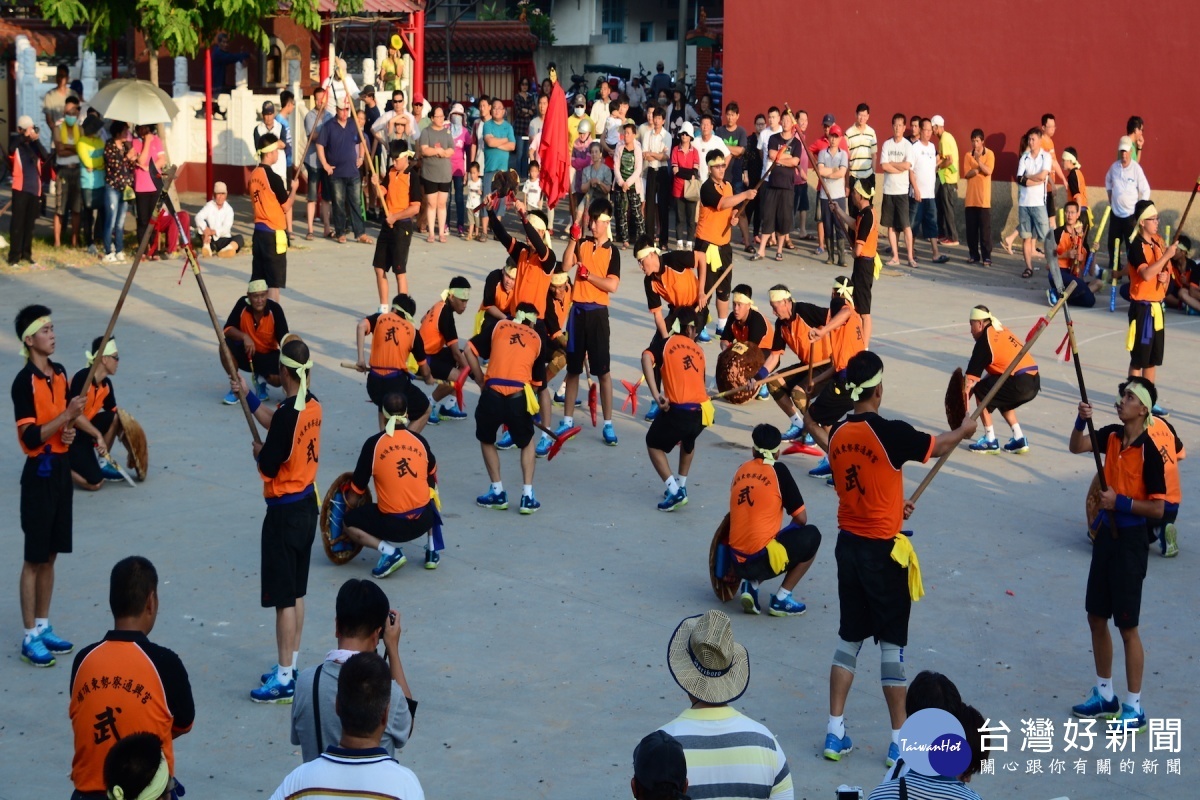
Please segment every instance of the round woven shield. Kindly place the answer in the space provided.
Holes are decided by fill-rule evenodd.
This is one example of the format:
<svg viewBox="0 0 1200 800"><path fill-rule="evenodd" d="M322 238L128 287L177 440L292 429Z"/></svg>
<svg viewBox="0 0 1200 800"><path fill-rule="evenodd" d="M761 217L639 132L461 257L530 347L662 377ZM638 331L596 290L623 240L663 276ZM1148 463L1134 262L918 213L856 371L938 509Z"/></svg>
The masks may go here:
<svg viewBox="0 0 1200 800"><path fill-rule="evenodd" d="M744 385L754 378L765 361L765 357L758 345L747 342L737 342L720 353L716 362L715 377L718 390L724 392ZM754 397L755 391L745 390L726 395L724 399L733 404L744 404Z"/></svg>
<svg viewBox="0 0 1200 800"><path fill-rule="evenodd" d="M148 443L143 429L130 413L123 408L118 408L117 413L121 423L120 439L127 452L127 468L133 470L135 479L140 482L146 479L148 472Z"/></svg>
<svg viewBox="0 0 1200 800"><path fill-rule="evenodd" d="M331 534L330 517L334 514L344 515L349 509L345 495L348 486L353 476L353 472L344 472L330 484L320 508L319 523L324 550L329 560L338 565L344 564L354 559L362 549L362 545L346 539L343 531L344 548L334 549ZM362 499L353 501L355 506L365 502L373 502L369 487ZM350 491L351 496L357 494Z"/></svg>
<svg viewBox="0 0 1200 800"><path fill-rule="evenodd" d="M950 377L944 398L946 417L950 430L954 430L961 426L967 415L967 396L965 386L965 377L962 368L956 368Z"/></svg>
<svg viewBox="0 0 1200 800"><path fill-rule="evenodd" d="M719 548L728 546L730 518L727 513L715 532L710 546L709 561L709 571L712 587L718 599L723 603L727 602L735 596L740 582L729 569L723 576L717 576L718 552ZM732 554L728 552L728 559L732 559Z"/></svg>

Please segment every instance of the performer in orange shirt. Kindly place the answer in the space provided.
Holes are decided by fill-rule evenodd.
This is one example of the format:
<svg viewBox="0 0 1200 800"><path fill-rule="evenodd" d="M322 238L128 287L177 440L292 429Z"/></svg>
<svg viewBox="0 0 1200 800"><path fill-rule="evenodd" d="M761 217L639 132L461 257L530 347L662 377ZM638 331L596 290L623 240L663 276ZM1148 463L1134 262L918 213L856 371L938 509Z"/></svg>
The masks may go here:
<svg viewBox="0 0 1200 800"><path fill-rule="evenodd" d="M410 165L413 152L405 140L394 140L389 145L390 168L382 185L386 188L384 215L373 261L381 312L386 312L388 305L388 286L387 275L389 271L396 275L397 294L408 294L407 266L415 218L421 207L422 197L420 182L412 172ZM378 174L372 174L371 181L374 186L381 186Z"/></svg>
<svg viewBox="0 0 1200 800"><path fill-rule="evenodd" d="M226 344L240 371L252 373L255 391L260 401L268 400L268 385L281 386L279 374L279 345L288 332L288 324L281 305L270 298L266 281L257 279L249 282L245 296L238 299L227 318L223 332ZM223 399L224 404L233 405L238 403L236 394L231 390Z"/></svg>
<svg viewBox="0 0 1200 800"><path fill-rule="evenodd" d="M1162 364L1165 346L1165 334L1162 307L1170 277L1170 261L1177 252L1177 244L1167 245L1159 235L1159 220L1157 208L1149 200L1141 200L1136 204L1134 214L1138 227L1128 246L1129 298L1129 330L1126 345L1130 355L1129 376L1142 376L1153 383L1156 375L1156 368ZM1154 414L1165 415L1162 409L1155 407Z"/></svg>
<svg viewBox="0 0 1200 800"><path fill-rule="evenodd" d="M418 330L432 378L453 382L458 378L461 370L469 369L459 344L459 338L454 317L466 311L470 296L470 282L464 277L459 275L452 278L447 289L443 290L439 299L423 317ZM466 419L467 414L458 407L451 387L441 383L433 390L431 415L427 423L436 425L444 418L454 420ZM451 399L449 405L438 405L447 396Z"/></svg>
<svg viewBox="0 0 1200 800"><path fill-rule="evenodd" d="M971 452L1023 454L1029 452L1029 445L1017 420L1015 409L1033 400L1040 391L1040 379L1037 364L1028 352L1017 365L1009 378L980 415L985 431L983 436L968 447ZM1009 330L1005 328L986 306L980 305L971 309L969 326L975 345L966 370L966 391L980 403L1025 344ZM1012 439L1001 448L996 438L991 413L997 409L1012 429Z"/></svg>
<svg viewBox="0 0 1200 800"><path fill-rule="evenodd" d="M867 189L861 180L855 180L851 194L851 202L856 212L854 240L854 258L851 282L854 290L853 301L855 310L862 318L863 337L865 346L870 347L872 292L877 259L878 223L873 207L874 188Z"/></svg>
<svg viewBox="0 0 1200 800"><path fill-rule="evenodd" d="M283 155L284 144L273 134L266 134L261 138L258 151L261 163L252 170L246 187L254 210L254 228L252 238L252 257L251 280L266 280L270 299L279 302L281 288L286 288L287 254L288 247L287 216L291 209L299 183L298 176L292 180L290 191L272 167Z"/></svg>
<svg viewBox="0 0 1200 800"><path fill-rule="evenodd" d="M775 315L774 332L764 365L757 375L760 380L779 367L785 349L789 349L800 359L798 364L816 364L830 359L829 339L811 337L811 332L822 325L829 317L829 310L811 303L795 300L786 284L777 284L768 291L770 306ZM804 437L804 422L802 413L798 411L792 399L793 390L800 388L807 393L812 392L816 382L810 385L806 373L796 373L786 378L773 380L766 384L770 394L792 423L782 435L783 441L791 441ZM806 443L811 444L811 439L807 438Z"/></svg>
<svg viewBox="0 0 1200 800"><path fill-rule="evenodd" d="M380 427L385 423L382 404L383 396L394 391L405 395L410 422L406 425L411 431L419 433L429 421L432 405L423 391L414 385L414 375L409 371L410 361L416 365L416 373L428 386L433 384L432 375L415 321L416 303L410 295L400 294L394 298L390 310L369 315L361 320L356 328L357 366L360 372L367 372L367 395L379 410ZM369 332L372 336L369 363L364 353L365 338Z"/></svg>
<svg viewBox="0 0 1200 800"><path fill-rule="evenodd" d="M98 337L92 341L91 351L84 351L88 366L76 373L71 380L68 397L85 396L87 401L83 412L76 420L77 434L69 449L69 457L74 485L82 489L96 491L103 487L105 480L122 481L122 474L106 458L122 428L118 414L114 388L110 376L115 375L119 366L119 355L114 336L109 339L102 354L97 352L103 337ZM89 371L96 359L100 360L89 386L84 386Z"/></svg>

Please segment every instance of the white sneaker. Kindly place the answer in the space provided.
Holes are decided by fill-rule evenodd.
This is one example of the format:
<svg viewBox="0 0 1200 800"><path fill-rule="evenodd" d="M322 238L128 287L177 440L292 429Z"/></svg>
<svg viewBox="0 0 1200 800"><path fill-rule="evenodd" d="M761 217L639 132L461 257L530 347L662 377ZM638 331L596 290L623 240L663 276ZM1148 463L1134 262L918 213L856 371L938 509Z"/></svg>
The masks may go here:
<svg viewBox="0 0 1200 800"><path fill-rule="evenodd" d="M685 249L688 250L692 250L694 247L694 242L691 240L689 240L685 242Z"/></svg>
<svg viewBox="0 0 1200 800"><path fill-rule="evenodd" d="M684 249L685 244L684 240L680 239L678 240L677 241L677 249L681 249L680 250Z"/></svg>
<svg viewBox="0 0 1200 800"><path fill-rule="evenodd" d="M118 261L115 253L108 253L103 256L102 261L104 263L117 263Z"/></svg>
<svg viewBox="0 0 1200 800"><path fill-rule="evenodd" d="M115 255L116 260L119 262L126 262L126 256L123 250L122 251L118 251Z"/></svg>

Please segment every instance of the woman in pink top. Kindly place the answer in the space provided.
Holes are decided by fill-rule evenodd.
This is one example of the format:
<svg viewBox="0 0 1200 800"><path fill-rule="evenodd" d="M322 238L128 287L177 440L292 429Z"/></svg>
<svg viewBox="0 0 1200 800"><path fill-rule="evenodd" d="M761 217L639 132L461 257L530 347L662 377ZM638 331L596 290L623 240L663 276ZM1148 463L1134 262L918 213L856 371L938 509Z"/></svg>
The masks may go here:
<svg viewBox="0 0 1200 800"><path fill-rule="evenodd" d="M149 171L149 164L152 159L156 168L160 173L166 164L165 155L161 141L155 132L154 126L143 125L136 128L137 135L127 156L136 166L134 185L135 195L135 209L137 221L137 241L140 245L147 226L151 223L151 219L157 194L157 189Z"/></svg>
<svg viewBox="0 0 1200 800"><path fill-rule="evenodd" d="M672 194L676 201L677 220L676 224L677 240L677 247L681 249L690 248L694 239L697 201L684 199L685 182L699 177L699 153L692 147L693 131L690 123L686 122L681 127L679 135L680 144L672 151L671 162L673 178Z"/></svg>
<svg viewBox="0 0 1200 800"><path fill-rule="evenodd" d="M460 103L456 103L450 108L450 130L453 140L453 154L451 158L452 176L458 235L463 236L466 223L466 200L464 190L467 154L469 153L473 137L469 129L464 123L464 109Z"/></svg>

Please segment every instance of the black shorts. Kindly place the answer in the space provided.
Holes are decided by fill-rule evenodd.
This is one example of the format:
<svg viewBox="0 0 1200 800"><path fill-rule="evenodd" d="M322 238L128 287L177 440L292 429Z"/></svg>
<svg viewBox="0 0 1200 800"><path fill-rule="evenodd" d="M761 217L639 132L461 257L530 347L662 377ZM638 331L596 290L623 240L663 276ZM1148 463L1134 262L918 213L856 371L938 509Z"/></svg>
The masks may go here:
<svg viewBox="0 0 1200 800"><path fill-rule="evenodd" d="M793 186L793 194L795 201L795 208L796 212L806 212L810 210L810 202L807 182L806 183Z"/></svg>
<svg viewBox="0 0 1200 800"><path fill-rule="evenodd" d="M1085 598L1085 610L1089 615L1113 619L1117 628L1136 628L1139 623L1143 581L1146 575L1149 547L1149 535L1145 524L1118 528L1117 540L1112 539L1110 527L1106 526L1098 532L1094 540Z"/></svg>
<svg viewBox="0 0 1200 800"><path fill-rule="evenodd" d="M437 183L421 178L420 182L423 194L428 195L441 192L446 193L450 192L451 182Z"/></svg>
<svg viewBox="0 0 1200 800"><path fill-rule="evenodd" d="M72 511L73 489L69 460L66 454L38 456L26 459L21 479L20 517L24 538L24 561L31 564L46 564L53 554L72 552Z"/></svg>
<svg viewBox="0 0 1200 800"><path fill-rule="evenodd" d="M373 261L374 270L390 271L398 275L406 274L409 254L414 228L412 220L401 220L391 226L385 222L382 226L377 240Z"/></svg>
<svg viewBox="0 0 1200 800"><path fill-rule="evenodd" d="M714 270L712 266L703 261L701 267L703 284L702 291L707 293L726 267L733 263L733 252L731 242L718 246L722 265ZM718 300L728 301L734 281L733 269L714 293ZM694 251L700 253L706 253L709 243L705 241L697 239L694 244Z"/></svg>
<svg viewBox="0 0 1200 800"><path fill-rule="evenodd" d="M1133 347L1130 351L1130 368L1143 369L1162 365L1165 348L1165 321L1163 330L1154 330L1148 302L1134 301L1129 304L1128 318L1133 328Z"/></svg>
<svg viewBox="0 0 1200 800"><path fill-rule="evenodd" d="M763 202L761 226L761 234L768 235L775 233L789 234L793 225L793 212L794 196L791 188L780 188L768 185Z"/></svg>
<svg viewBox="0 0 1200 800"><path fill-rule="evenodd" d="M329 202L332 197L332 192L328 173L319 167L307 169L308 178L306 198L309 203L318 201L318 189L320 193L320 199L325 202Z"/></svg>
<svg viewBox="0 0 1200 800"><path fill-rule="evenodd" d="M287 268L286 253L277 253L276 233L272 231L266 231L254 230L252 237L252 250L251 281L260 279L266 281L268 288L274 288L279 289L286 288L286 276Z"/></svg>
<svg viewBox="0 0 1200 800"><path fill-rule="evenodd" d="M585 354L587 358L589 371L592 375L601 376L610 373L610 325L608 308L584 309L573 307L569 313L573 316L571 333L566 356L567 375L582 375ZM543 355L549 356L552 348L544 346L542 351Z"/></svg>
<svg viewBox="0 0 1200 800"><path fill-rule="evenodd" d="M414 384L410 373L400 370L391 375L383 376L373 372L368 372L367 383L368 398L381 409L383 400L389 393L403 393L407 403L407 416L413 421L420 419L430 408L430 401L423 391Z"/></svg>
<svg viewBox="0 0 1200 800"><path fill-rule="evenodd" d="M518 449L524 449L532 440L535 430L532 418L528 411L524 391L518 391L510 395L502 395L492 388L486 388L482 391L476 406L475 418L476 422L476 439L483 444L495 444L499 429L502 425L507 427L514 443Z"/></svg>
<svg viewBox="0 0 1200 800"><path fill-rule="evenodd" d="M1040 390L1040 376L1036 373L1025 373L1011 376L992 399L987 408L988 412L998 410L1002 412L1013 410L1027 403L1036 397ZM972 394L976 399L981 400L992 389L999 376L993 375L986 375L973 387Z"/></svg>
<svg viewBox="0 0 1200 800"><path fill-rule="evenodd" d="M376 503L367 503L345 513L344 524L364 531L371 536L393 543L411 541L430 531L436 520L436 513L434 508L427 506L417 518L407 518L398 514L391 514L380 512Z"/></svg>
<svg viewBox="0 0 1200 800"><path fill-rule="evenodd" d="M427 363L434 378L441 380L450 380L451 372L458 367L450 347L446 346L435 354L427 356Z"/></svg>
<svg viewBox="0 0 1200 800"><path fill-rule="evenodd" d="M297 599L303 598L307 592L311 548L315 537L319 513L315 495L309 494L295 501L267 507L262 527L261 544L261 607L266 608L294 608Z"/></svg>
<svg viewBox="0 0 1200 800"><path fill-rule="evenodd" d="M899 232L911 227L911 221L908 194L900 195L884 194L881 206L879 223L880 229L892 229Z"/></svg>
<svg viewBox="0 0 1200 800"><path fill-rule="evenodd" d="M94 485L102 483L105 479L100 466L95 449L96 440L81 430L77 429L75 438L69 447L68 456L71 471L79 475L89 484ZM100 411L90 420L93 425L101 434L105 433L112 424L115 414L110 411Z"/></svg>
<svg viewBox="0 0 1200 800"><path fill-rule="evenodd" d="M780 531L775 538L787 551L789 568L808 561L815 557L821 542L821 535L818 529L812 525L799 526L793 523ZM771 568L765 548L742 562L734 559L733 570L738 577L754 581L766 581L779 574Z"/></svg>
<svg viewBox="0 0 1200 800"><path fill-rule="evenodd" d="M808 371L798 372L781 379L768 384L768 390L770 394L774 399L778 400L785 397L791 399L794 390L805 385L808 377ZM793 366L800 366L799 363Z"/></svg>
<svg viewBox="0 0 1200 800"><path fill-rule="evenodd" d="M858 256L854 259L851 282L854 292L853 298L854 310L861 315L870 315L872 305L872 291L874 279L874 258Z"/></svg>
<svg viewBox="0 0 1200 800"><path fill-rule="evenodd" d="M683 453L690 453L694 451L696 439L704 429L702 422L702 412L698 410L678 410L672 407L657 415L648 430L645 438L646 446L669 454L679 444Z"/></svg>
<svg viewBox="0 0 1200 800"><path fill-rule="evenodd" d="M226 338L225 341L239 369L244 372L252 372L260 377L274 377L279 375L280 368L279 364L280 350L265 352L255 352L252 366L242 342Z"/></svg>
<svg viewBox="0 0 1200 800"><path fill-rule="evenodd" d="M911 605L908 583L908 569L890 558L895 539L872 539L840 531L835 548L840 614L839 637L846 642L859 642L869 638L902 647L906 646Z"/></svg>
<svg viewBox="0 0 1200 800"><path fill-rule="evenodd" d="M835 377L817 396L808 406L808 413L817 424L823 427L830 427L845 415L853 410L853 402L850 396L850 392L845 388L843 380Z"/></svg>

